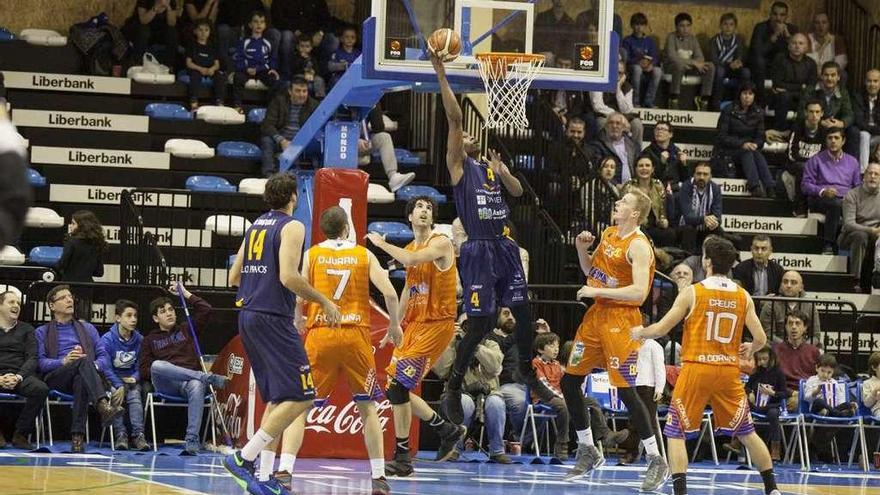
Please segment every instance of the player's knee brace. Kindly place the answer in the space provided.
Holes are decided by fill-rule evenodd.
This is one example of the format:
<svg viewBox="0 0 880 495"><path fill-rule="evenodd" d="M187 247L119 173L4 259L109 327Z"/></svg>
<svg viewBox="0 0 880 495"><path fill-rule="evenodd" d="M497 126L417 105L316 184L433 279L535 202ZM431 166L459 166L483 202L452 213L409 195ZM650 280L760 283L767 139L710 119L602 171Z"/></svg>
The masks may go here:
<svg viewBox="0 0 880 495"><path fill-rule="evenodd" d="M401 405L409 402L409 390L395 379L392 378L389 385L386 390L386 395L389 401L393 405Z"/></svg>

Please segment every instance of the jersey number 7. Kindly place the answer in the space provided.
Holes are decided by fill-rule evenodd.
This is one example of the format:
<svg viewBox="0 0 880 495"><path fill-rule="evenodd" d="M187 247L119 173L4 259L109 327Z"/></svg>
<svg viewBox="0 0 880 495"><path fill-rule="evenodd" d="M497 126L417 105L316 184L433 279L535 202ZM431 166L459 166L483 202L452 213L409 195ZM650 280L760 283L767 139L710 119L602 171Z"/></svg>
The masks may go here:
<svg viewBox="0 0 880 495"><path fill-rule="evenodd" d="M351 270L327 269L326 272L329 275L339 277L339 281L335 290L332 296L332 300L340 300L347 286L351 274Z"/></svg>

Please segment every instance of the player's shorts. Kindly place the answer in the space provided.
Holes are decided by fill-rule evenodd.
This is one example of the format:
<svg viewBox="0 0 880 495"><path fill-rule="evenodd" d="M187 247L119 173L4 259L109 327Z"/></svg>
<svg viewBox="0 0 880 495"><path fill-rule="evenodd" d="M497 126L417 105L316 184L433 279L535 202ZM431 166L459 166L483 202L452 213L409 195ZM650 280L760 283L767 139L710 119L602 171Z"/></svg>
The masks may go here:
<svg viewBox="0 0 880 495"><path fill-rule="evenodd" d="M611 384L619 388L635 387L638 363L638 356L641 342L630 338L630 328L643 324L639 308L634 306L612 306L601 303L595 303L586 312L574 338L574 343L566 369L567 373L580 376L587 375L593 368L604 368L608 370Z"/></svg>
<svg viewBox="0 0 880 495"><path fill-rule="evenodd" d="M239 312L239 332L253 372L255 381L263 401L269 403L276 403L284 401L301 401L314 400L315 394L311 372L310 363L301 339L293 324L292 316L287 318L253 311L243 310Z"/></svg>
<svg viewBox="0 0 880 495"><path fill-rule="evenodd" d="M403 341L399 347L395 348L389 365L386 370L389 378L393 378L399 383L410 390L415 389L437 360L447 348L454 335L454 319L423 322L415 322L408 324L404 332Z"/></svg>
<svg viewBox="0 0 880 495"><path fill-rule="evenodd" d="M384 395L378 383L369 327L317 327L310 330L305 341L305 348L310 362L314 363L311 370L317 394L314 405L321 407L326 403L341 374L345 378L354 401L380 400Z"/></svg>
<svg viewBox="0 0 880 495"><path fill-rule="evenodd" d="M711 406L715 435L730 436L744 436L755 431L751 416L747 398L738 367L734 366L723 366L686 362L683 366L672 395L667 422L663 432L668 438L687 439L696 438L699 434L706 405Z"/></svg>
<svg viewBox="0 0 880 495"><path fill-rule="evenodd" d="M494 316L497 309L496 302L500 301L501 306L510 307L527 303L527 288L518 245L509 238L485 240L468 240L461 247L458 267L463 290L465 311L470 316Z"/></svg>

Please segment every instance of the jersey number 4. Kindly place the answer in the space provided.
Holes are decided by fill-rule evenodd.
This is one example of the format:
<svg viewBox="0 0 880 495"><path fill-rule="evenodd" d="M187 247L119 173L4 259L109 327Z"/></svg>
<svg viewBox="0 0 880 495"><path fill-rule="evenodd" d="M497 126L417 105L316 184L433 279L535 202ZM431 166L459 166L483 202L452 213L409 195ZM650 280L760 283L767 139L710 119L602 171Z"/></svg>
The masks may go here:
<svg viewBox="0 0 880 495"><path fill-rule="evenodd" d="M717 313L712 311L707 311L705 314L707 323L706 332L706 340L711 341L716 341L723 344L727 344L732 341L738 321L738 316L732 313L724 312ZM723 321L729 321L729 325L727 332L723 332L722 325Z"/></svg>
<svg viewBox="0 0 880 495"><path fill-rule="evenodd" d="M332 297L333 300L340 300L346 288L350 278L351 270L327 269L326 272L330 276L340 277Z"/></svg>
<svg viewBox="0 0 880 495"><path fill-rule="evenodd" d="M247 260L251 261L255 260L260 261L262 257L266 233L266 229L261 230L251 230L249 238L247 252Z"/></svg>

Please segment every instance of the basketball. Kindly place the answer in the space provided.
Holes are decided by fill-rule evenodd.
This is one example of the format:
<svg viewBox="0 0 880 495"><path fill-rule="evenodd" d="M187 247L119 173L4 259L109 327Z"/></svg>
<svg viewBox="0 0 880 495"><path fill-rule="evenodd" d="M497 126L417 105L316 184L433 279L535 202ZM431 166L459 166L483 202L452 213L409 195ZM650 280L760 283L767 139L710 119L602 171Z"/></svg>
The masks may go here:
<svg viewBox="0 0 880 495"><path fill-rule="evenodd" d="M459 34L450 28L441 28L432 33L428 41L429 46L438 57L444 62L450 62L455 60L460 53L461 47L461 39Z"/></svg>

